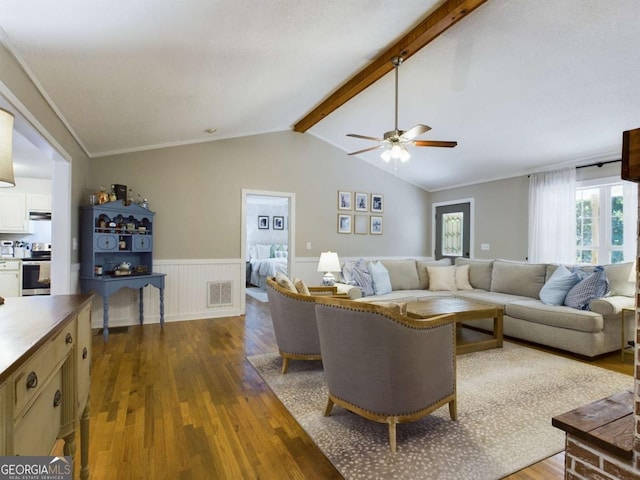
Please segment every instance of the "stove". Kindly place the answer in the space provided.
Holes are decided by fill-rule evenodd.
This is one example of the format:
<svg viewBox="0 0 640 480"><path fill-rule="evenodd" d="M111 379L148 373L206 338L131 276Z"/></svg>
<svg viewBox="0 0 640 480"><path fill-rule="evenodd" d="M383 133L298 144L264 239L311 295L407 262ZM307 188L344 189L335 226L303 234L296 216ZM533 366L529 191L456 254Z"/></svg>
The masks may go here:
<svg viewBox="0 0 640 480"><path fill-rule="evenodd" d="M51 273L51 253L52 249L50 243L31 243L31 258L22 258L22 280L23 278L22 293L23 296L41 295L50 295Z"/></svg>

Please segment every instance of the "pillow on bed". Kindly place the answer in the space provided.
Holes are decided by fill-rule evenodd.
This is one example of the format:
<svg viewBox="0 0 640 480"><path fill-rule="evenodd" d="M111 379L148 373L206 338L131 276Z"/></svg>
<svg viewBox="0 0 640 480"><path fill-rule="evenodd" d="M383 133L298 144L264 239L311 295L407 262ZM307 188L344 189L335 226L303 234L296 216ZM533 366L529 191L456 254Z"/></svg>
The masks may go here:
<svg viewBox="0 0 640 480"><path fill-rule="evenodd" d="M266 259L271 257L271 246L269 245L261 245L259 244L255 246L257 254L255 258L260 259Z"/></svg>

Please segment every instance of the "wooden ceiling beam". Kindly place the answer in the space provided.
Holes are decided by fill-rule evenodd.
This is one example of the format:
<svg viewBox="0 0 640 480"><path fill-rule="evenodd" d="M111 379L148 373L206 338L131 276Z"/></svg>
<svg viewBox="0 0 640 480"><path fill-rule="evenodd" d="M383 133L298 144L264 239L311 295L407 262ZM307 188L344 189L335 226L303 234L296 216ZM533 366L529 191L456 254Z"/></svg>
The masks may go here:
<svg viewBox="0 0 640 480"><path fill-rule="evenodd" d="M464 18L487 0L446 0L440 7L413 29L346 82L294 125L293 130L302 133L306 131L349 100L361 92L394 68L390 60L395 56L402 56L405 60L436 38L450 27Z"/></svg>

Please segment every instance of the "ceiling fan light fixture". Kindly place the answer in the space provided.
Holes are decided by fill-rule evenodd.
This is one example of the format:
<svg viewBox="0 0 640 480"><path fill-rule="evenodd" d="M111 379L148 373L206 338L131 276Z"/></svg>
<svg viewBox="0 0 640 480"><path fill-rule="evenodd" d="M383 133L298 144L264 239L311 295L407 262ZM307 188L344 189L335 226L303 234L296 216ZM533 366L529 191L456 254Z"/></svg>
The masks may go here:
<svg viewBox="0 0 640 480"><path fill-rule="evenodd" d="M371 147L353 152L347 154L350 155L356 155L382 148L386 149L381 154L381 158L386 162L394 161L394 171L396 171L398 161L405 164L411 157L406 145L422 147L455 147L458 142L448 141L432 141L416 140L417 137L431 130L431 127L421 124L417 124L406 131L398 129L398 67L402 64L403 59L400 55L392 58L391 62L394 66L395 80L395 107L394 111L395 115L394 129L384 133L383 137L379 138L363 135L349 133L347 136L378 142L377 146Z"/></svg>
<svg viewBox="0 0 640 480"><path fill-rule="evenodd" d="M401 149L400 154L400 159L403 163L408 161L411 157L411 156L407 149L403 146Z"/></svg>

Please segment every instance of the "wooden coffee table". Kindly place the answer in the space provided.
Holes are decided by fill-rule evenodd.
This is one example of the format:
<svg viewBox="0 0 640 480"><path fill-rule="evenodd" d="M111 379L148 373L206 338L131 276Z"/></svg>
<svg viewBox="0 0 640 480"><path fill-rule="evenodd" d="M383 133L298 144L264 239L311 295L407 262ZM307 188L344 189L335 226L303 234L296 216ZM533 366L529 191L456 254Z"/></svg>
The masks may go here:
<svg viewBox="0 0 640 480"><path fill-rule="evenodd" d="M493 318L493 329L492 336L480 335L479 339L464 343L458 342L456 350L457 354L461 354L495 348L503 348L503 308L498 306L476 302L460 298L434 298L426 300L407 303L407 316L418 319L427 318L449 313L455 314L456 321L459 326L462 321L469 321L489 318Z"/></svg>

